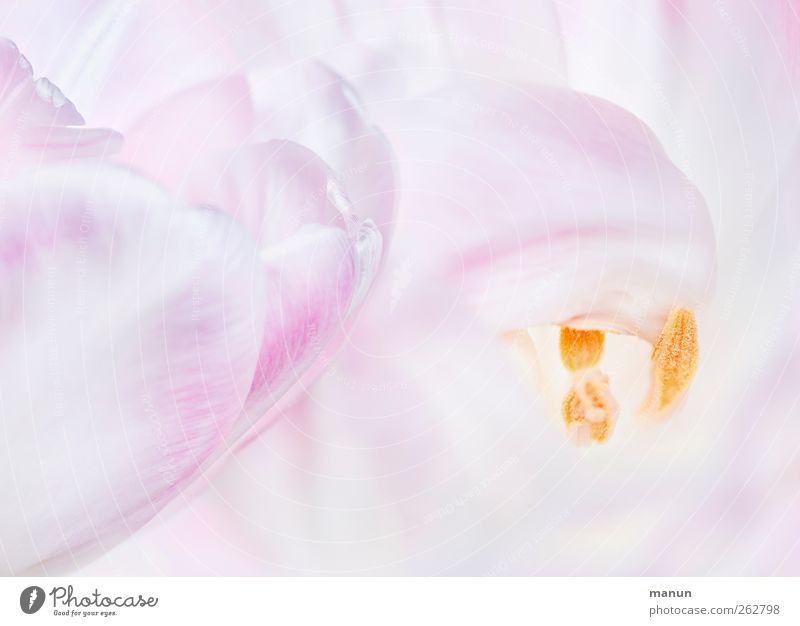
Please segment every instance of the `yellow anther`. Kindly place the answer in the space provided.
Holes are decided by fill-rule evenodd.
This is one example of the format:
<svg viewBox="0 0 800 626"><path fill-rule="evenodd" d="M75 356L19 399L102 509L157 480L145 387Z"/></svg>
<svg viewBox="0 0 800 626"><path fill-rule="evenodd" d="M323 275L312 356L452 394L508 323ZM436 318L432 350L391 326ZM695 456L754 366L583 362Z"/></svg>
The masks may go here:
<svg viewBox="0 0 800 626"><path fill-rule="evenodd" d="M685 391L693 378L698 364L699 351L695 315L687 308L677 308L672 310L652 352L651 358L653 365L650 391L642 409L645 413L657 413L665 409Z"/></svg>
<svg viewBox="0 0 800 626"><path fill-rule="evenodd" d="M604 443L612 433L619 410L617 403L610 392L608 376L596 368L585 372L576 377L569 392L565 396L562 406L562 412L570 436L577 445L588 445L593 441L597 443Z"/></svg>
<svg viewBox="0 0 800 626"><path fill-rule="evenodd" d="M575 329L562 325L560 333L560 351L563 364L570 372L575 372L592 367L598 363L603 352L604 338L604 332L595 330L583 330Z"/></svg>

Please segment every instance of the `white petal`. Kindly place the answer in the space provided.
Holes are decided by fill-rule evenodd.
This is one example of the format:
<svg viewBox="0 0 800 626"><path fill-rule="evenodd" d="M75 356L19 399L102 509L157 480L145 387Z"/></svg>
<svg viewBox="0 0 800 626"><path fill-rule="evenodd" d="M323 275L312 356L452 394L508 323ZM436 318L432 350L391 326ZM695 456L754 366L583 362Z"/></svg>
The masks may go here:
<svg viewBox="0 0 800 626"><path fill-rule="evenodd" d="M774 187L782 172L792 168L789 159L798 142L798 87L800 80L797 52L800 18L790 2L668 2L663 0L599 3L570 0L559 5L570 69L570 85L619 103L641 117L654 129L672 159L699 187L707 201L720 244L721 261L736 264L743 248L749 247L753 223L774 207ZM720 290L736 289L735 283L720 283Z"/></svg>
<svg viewBox="0 0 800 626"><path fill-rule="evenodd" d="M679 304L692 307L703 301L711 287L714 267L714 236L702 196L669 160L657 140L641 120L604 100L557 88L521 86L482 80L442 89L427 96L374 104L376 118L394 144L403 176L403 211L406 216L430 224L433 240L414 243L415 252L441 271L442 280L463 285L474 301L501 329L570 322L617 330L655 340L670 309Z"/></svg>
<svg viewBox="0 0 800 626"><path fill-rule="evenodd" d="M1 569L17 573L43 560L69 566L78 553L99 544L105 546L142 525L185 486L231 428L245 401L255 368L264 320L263 270L249 236L223 214L208 210L176 210L167 196L145 180L109 166L88 164L47 170L5 186L1 198L7 214L0 228L3 354L0 358L0 410L3 426L0 485L4 505L0 525Z"/></svg>

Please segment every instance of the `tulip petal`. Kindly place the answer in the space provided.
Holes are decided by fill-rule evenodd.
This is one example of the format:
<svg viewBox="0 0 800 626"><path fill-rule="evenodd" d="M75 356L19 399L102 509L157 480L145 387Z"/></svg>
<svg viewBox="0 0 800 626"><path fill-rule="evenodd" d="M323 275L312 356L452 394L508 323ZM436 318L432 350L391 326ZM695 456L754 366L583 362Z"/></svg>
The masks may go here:
<svg viewBox="0 0 800 626"><path fill-rule="evenodd" d="M3 139L0 150L4 156L0 173L9 174L33 164L76 157L99 156L117 151L121 137L113 131L105 129L83 129L74 127L83 125L84 121L73 105L56 86L45 78L33 79L33 70L29 62L19 51L14 43L6 39L0 39L0 135Z"/></svg>
<svg viewBox="0 0 800 626"><path fill-rule="evenodd" d="M249 77L258 121L257 136L263 141L274 139L286 139L302 144L313 150L331 167L353 206L354 212L363 218L369 218L379 227L384 237L388 241L396 207L395 186L398 175L395 169L395 158L392 148L382 132L369 122L368 116L351 85L326 66L319 63L297 63L285 68L267 67L250 73Z"/></svg>
<svg viewBox="0 0 800 626"><path fill-rule="evenodd" d="M601 4L579 0L559 3L572 86L614 101L643 118L661 138L670 157L697 184L707 201L719 240L721 262L735 263L743 247L748 247L754 220L771 207L773 189L798 141L800 66L798 52L800 21L796 6L786 0L770 2L681 2L654 0L634 3L616 2ZM731 284L720 284L720 290L739 288L731 271Z"/></svg>
<svg viewBox="0 0 800 626"><path fill-rule="evenodd" d="M704 299L712 282L714 263L714 236L702 196L669 160L657 140L640 119L604 100L554 87L532 87L478 80L438 90L429 96L372 104L372 111L396 149L403 178L404 213L429 223L454 241L451 247L415 242L414 246L431 266L443 268L442 279L463 284L477 305L493 319L498 330L547 324L566 324L635 334L655 342L670 310L678 305L693 307Z"/></svg>
<svg viewBox="0 0 800 626"><path fill-rule="evenodd" d="M249 235L224 214L208 209L175 209L167 195L145 180L112 166L88 164L49 168L4 186L1 194L6 217L0 225L3 354L0 358L0 412L3 431L0 458L0 487L4 504L0 522L0 569L17 573L42 561L57 568L74 563L78 553L98 544L107 546L147 521L185 486L230 431L243 406L255 371L264 323L263 269Z"/></svg>
<svg viewBox="0 0 800 626"><path fill-rule="evenodd" d="M348 318L361 302L378 269L383 245L381 233L372 220L357 218L333 171L311 151L293 142L270 142L243 147L230 158L217 187L210 196L212 202L224 207L246 226L257 240L262 260L266 267L267 292L270 297L260 358L246 408L251 421L259 419L304 372L337 335L345 331Z"/></svg>
<svg viewBox="0 0 800 626"><path fill-rule="evenodd" d="M206 204L221 207L241 221L258 241L267 270L267 293L276 295L268 304L269 313L260 363L247 409L250 421L257 421L330 343L362 299L378 267L383 245L390 231L394 208L394 174L391 150L381 133L366 123L345 82L321 66L313 65L290 74L276 70L260 76L234 76L202 84L166 100L131 128L121 158L128 163L151 172L189 204ZM290 137L307 142L329 160L335 171L308 149L290 141L249 142L275 137ZM358 204L354 207L349 195L353 194Z"/></svg>
<svg viewBox="0 0 800 626"><path fill-rule="evenodd" d="M3 124L7 125L24 112L27 117L26 122L32 125L81 125L85 122L73 105L56 86L46 79L33 80L33 69L27 59L21 54L14 43L6 39L0 39L0 102L2 102Z"/></svg>
<svg viewBox="0 0 800 626"><path fill-rule="evenodd" d="M331 166L358 214L372 219L388 237L394 212L394 160L391 148L380 131L368 123L351 87L331 70L316 62L285 68L271 66L245 76L237 75L205 82L167 98L138 120L126 132L126 145L121 156L124 161L148 172L191 203L208 203L210 190L218 181L234 148L248 142L284 139L303 144L315 151Z"/></svg>

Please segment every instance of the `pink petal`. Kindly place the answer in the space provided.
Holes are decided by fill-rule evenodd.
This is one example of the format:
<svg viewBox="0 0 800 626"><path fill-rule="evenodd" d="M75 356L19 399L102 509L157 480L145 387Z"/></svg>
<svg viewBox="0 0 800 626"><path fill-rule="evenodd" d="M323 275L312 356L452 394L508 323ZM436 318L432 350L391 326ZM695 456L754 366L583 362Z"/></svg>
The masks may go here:
<svg viewBox="0 0 800 626"><path fill-rule="evenodd" d="M431 225L430 240L413 242L410 252L432 267L442 268L441 279L463 287L499 329L588 320L594 325L655 339L670 309L679 304L691 307L704 300L712 281L714 262L714 236L702 196L669 160L658 141L640 119L603 100L557 88L517 86L483 79L437 91L426 97L371 103L371 111L396 148L403 177L403 210L406 215Z"/></svg>
<svg viewBox="0 0 800 626"><path fill-rule="evenodd" d="M287 139L306 145L317 152L332 167L359 215L371 218L388 237L395 207L394 188L395 178L393 152L381 132L369 124L350 86L324 66L312 63L285 68L269 67L245 76L237 75L205 82L167 98L126 130L126 145L121 156L124 161L151 174L192 203L209 202L210 188L216 185L232 150L248 142Z"/></svg>
<svg viewBox="0 0 800 626"><path fill-rule="evenodd" d="M2 102L3 124L7 125L25 112L27 124L40 126L51 125L83 125L84 121L70 101L62 94L58 88L46 79L33 80L33 70L27 59L21 55L13 41L0 38L0 102Z"/></svg>
<svg viewBox="0 0 800 626"><path fill-rule="evenodd" d="M381 134L366 123L346 84L326 69L313 65L305 71L297 71L282 91L278 87L290 74L230 78L204 83L159 105L128 132L122 159L158 177L187 203L217 205L235 216L258 239L267 268L268 319L260 361L247 409L251 422L259 419L332 343L360 302L376 273L384 240L390 231L394 208L394 174L390 148ZM311 151L291 142L270 141L248 145L248 140L293 137L317 147L338 171L333 171ZM357 204L353 205L348 195L354 194Z"/></svg>
<svg viewBox="0 0 800 626"><path fill-rule="evenodd" d="M261 140L286 139L302 144L315 151L332 169L359 216L373 220L387 241L391 234L397 200L395 190L398 174L395 170L395 155L383 132L372 124L352 86L329 68L319 63L295 63L286 68L271 66L251 72L249 76L258 122L256 133Z"/></svg>
<svg viewBox="0 0 800 626"><path fill-rule="evenodd" d="M3 352L0 377L3 427L0 480L5 512L0 519L0 569L18 573L44 560L47 568L72 565L84 550L108 545L142 525L184 488L231 430L245 402L256 365L264 321L263 269L248 235L223 214L208 209L180 210L158 189L143 179L106 165L85 165L45 169L3 187L2 202L9 210L0 228Z"/></svg>
<svg viewBox="0 0 800 626"><path fill-rule="evenodd" d="M21 55L13 42L0 38L0 135L3 139L0 145L0 152L5 156L0 174L8 175L33 164L76 157L99 156L117 151L121 139L116 132L105 129L83 129L74 127L83 125L84 121L73 105L55 85L43 78L34 81L32 67L25 57Z"/></svg>
<svg viewBox="0 0 800 626"><path fill-rule="evenodd" d="M290 142L271 142L242 148L231 157L211 198L211 202L225 207L250 230L257 239L262 260L266 267L267 319L259 363L247 403L247 411L252 420L258 420L306 370L335 337L346 330L347 320L361 302L377 271L382 252L382 236L374 221L356 216L334 173L310 150Z"/></svg>

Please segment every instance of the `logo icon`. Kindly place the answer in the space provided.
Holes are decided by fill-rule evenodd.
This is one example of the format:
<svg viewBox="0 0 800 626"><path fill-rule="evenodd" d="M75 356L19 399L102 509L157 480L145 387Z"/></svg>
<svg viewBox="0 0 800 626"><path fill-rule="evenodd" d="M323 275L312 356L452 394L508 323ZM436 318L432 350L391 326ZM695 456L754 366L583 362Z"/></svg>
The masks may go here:
<svg viewBox="0 0 800 626"><path fill-rule="evenodd" d="M20 596L20 607L23 612L27 614L31 614L35 613L43 606L45 599L45 592L41 587L35 586L30 586L23 590Z"/></svg>

